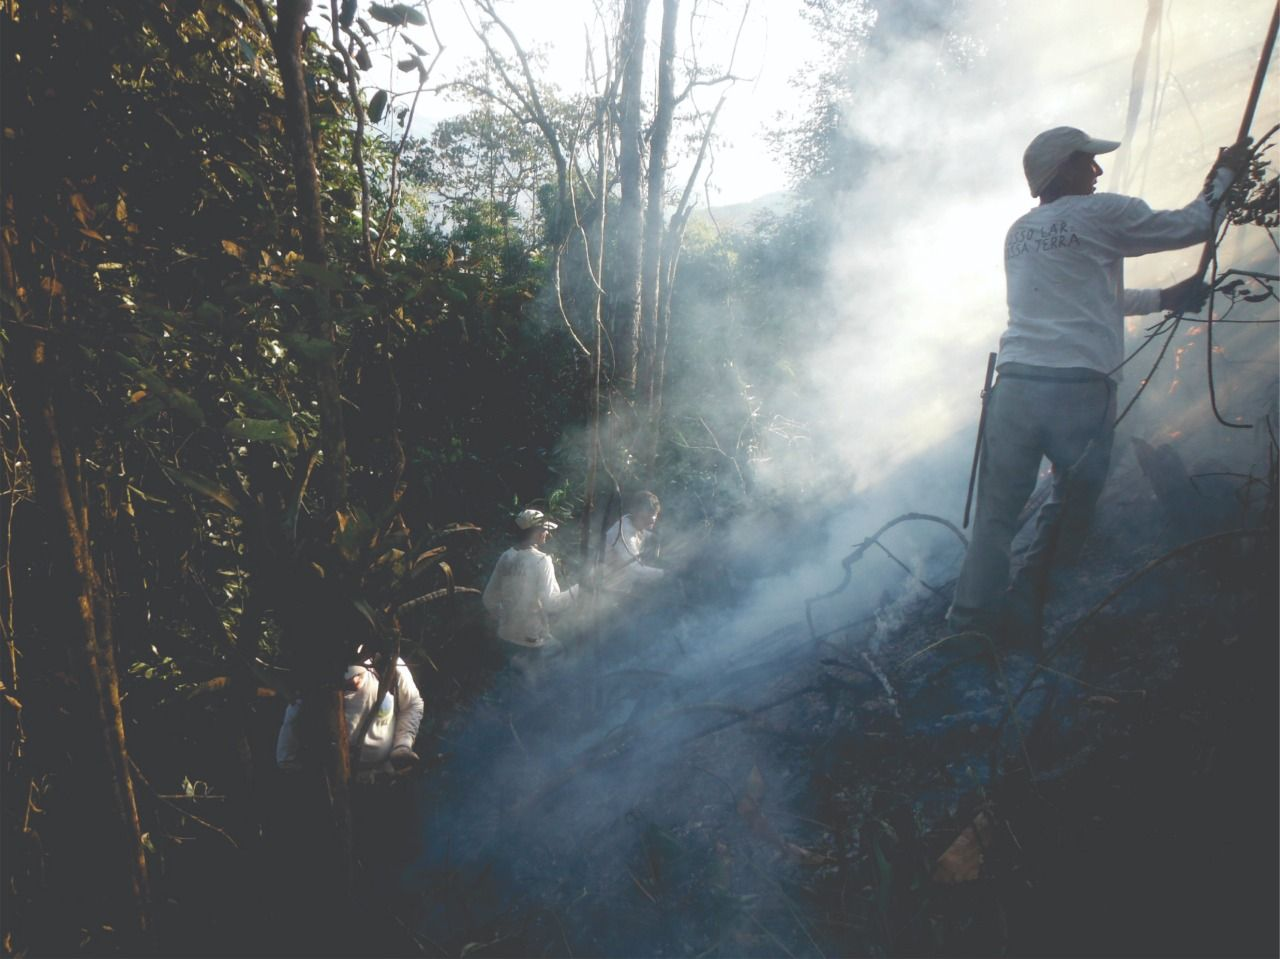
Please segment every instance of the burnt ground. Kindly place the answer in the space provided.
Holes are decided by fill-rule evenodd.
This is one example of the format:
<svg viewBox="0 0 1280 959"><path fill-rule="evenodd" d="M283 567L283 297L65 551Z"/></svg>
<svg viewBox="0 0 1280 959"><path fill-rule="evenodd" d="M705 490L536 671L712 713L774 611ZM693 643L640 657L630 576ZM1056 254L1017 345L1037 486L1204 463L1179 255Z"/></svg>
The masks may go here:
<svg viewBox="0 0 1280 959"><path fill-rule="evenodd" d="M422 781L420 854L404 876L400 913L424 954L477 956L1276 955L1278 943L1277 544L1273 510L1244 510L1230 489L1183 522L1172 520L1131 463L1113 480L1082 562L1059 577L1040 656L967 637L946 639L941 596L905 581L900 595L817 640L801 623L757 639L703 633L698 618L643 614L628 629L586 638L533 685L509 671L435 730L436 763Z"/></svg>

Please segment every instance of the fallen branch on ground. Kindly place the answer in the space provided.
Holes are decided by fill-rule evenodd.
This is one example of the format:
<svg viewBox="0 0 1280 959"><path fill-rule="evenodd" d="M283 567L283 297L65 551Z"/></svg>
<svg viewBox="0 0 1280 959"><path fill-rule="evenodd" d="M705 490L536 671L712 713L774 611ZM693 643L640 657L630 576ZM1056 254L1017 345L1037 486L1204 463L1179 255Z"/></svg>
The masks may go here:
<svg viewBox="0 0 1280 959"><path fill-rule="evenodd" d="M873 534L862 541L841 563L845 573L840 584L832 590L806 600L806 619L812 639L816 640L818 635L813 623L812 607L815 602L831 598L846 589L851 581L853 565L858 562L873 545L879 545L878 539L890 529L902 523L910 521L925 521L937 523L952 531L967 550L968 540L960 530L951 522L933 514L911 512L902 515L888 522Z"/></svg>

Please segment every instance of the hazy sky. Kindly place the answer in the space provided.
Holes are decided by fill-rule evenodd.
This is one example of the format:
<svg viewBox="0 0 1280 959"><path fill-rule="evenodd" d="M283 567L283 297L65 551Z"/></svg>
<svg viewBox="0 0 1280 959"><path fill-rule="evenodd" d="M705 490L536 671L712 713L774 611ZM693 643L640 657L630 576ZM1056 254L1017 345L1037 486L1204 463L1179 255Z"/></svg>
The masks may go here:
<svg viewBox="0 0 1280 959"><path fill-rule="evenodd" d="M787 81L817 54L818 45L797 13L801 0L700 0L696 22L700 63L727 66L736 37L739 44L733 72L741 78L735 85L716 125L723 141L717 153L711 184L712 199L721 205L745 201L786 187L786 173L764 142L764 133L779 112L794 107L794 95ZM520 0L499 5L503 16L526 48L546 54L545 77L566 92L588 89L587 35L597 44L601 34L593 0ZM469 0L433 0L429 9L444 50L432 82L449 79L483 51L468 22L481 22ZM422 101L418 111L422 126L466 107L437 98ZM647 34L651 57L657 51L662 3L653 0ZM411 28L411 36L434 54L437 48L427 27ZM687 14L677 40L681 55L691 47ZM719 90L694 93L700 105L709 110L720 94ZM385 83L388 76L376 70L365 78L372 83ZM391 67L392 81L403 88L410 82ZM685 12L695 9L692 0L684 0Z"/></svg>
<svg viewBox="0 0 1280 959"><path fill-rule="evenodd" d="M1082 0L1033 3L1016 0L957 0L958 24L987 68L952 78L962 89L938 90L929 74L937 66L934 52L905 43L860 77L859 110L849 121L887 146L908 138L928 142L939 135L938 118L949 128L963 120L972 128L1030 131L1064 121L1095 128L1098 136L1119 137L1123 131L1132 70L1148 8L1144 0ZM822 47L798 12L802 0L683 0L685 18L677 41L682 55L692 49L691 29L704 64L726 64L736 37L739 42L733 71L742 78L733 88L718 125L721 141L712 178L712 199L721 204L741 202L786 187L786 172L763 138L778 116L797 107L792 81L823 56ZM1198 143L1218 133L1218 114L1238 117L1271 8L1268 0L1162 0L1163 11L1148 65L1146 96L1163 98L1162 119L1192 119L1189 136ZM565 91L588 89L587 36L598 45L601 32L593 0L513 0L499 6L523 44L546 55L545 77ZM431 0L430 11L444 50L432 82L449 79L482 51L467 21L480 22L471 0ZM418 108L423 123L461 109L460 105L429 97ZM651 57L658 39L661 3L654 0L648 34ZM437 46L426 28L411 28L411 35L434 55ZM388 68L393 81L405 87L409 76ZM702 93L702 103L710 108L719 91ZM1018 173L1016 154L1000 171ZM990 150L1017 146L989 139ZM1277 94L1271 89L1267 98L1273 114ZM691 25L686 15L695 8L700 16ZM386 81L377 69L369 80ZM1150 133L1148 116L1140 132Z"/></svg>

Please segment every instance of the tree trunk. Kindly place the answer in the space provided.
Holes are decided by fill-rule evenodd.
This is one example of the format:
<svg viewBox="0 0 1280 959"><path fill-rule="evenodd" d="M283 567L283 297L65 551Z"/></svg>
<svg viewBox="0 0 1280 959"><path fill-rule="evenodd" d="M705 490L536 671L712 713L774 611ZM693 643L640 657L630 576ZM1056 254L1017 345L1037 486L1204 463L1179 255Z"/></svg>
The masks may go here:
<svg viewBox="0 0 1280 959"><path fill-rule="evenodd" d="M650 134L646 212L644 230L640 304L642 339L639 391L648 409L646 449L656 449L657 425L655 409L657 384L659 333L659 315L661 311L661 281L665 216L666 160L675 107L674 61L679 0L663 0L663 12L658 77L658 96Z"/></svg>
<svg viewBox="0 0 1280 959"><path fill-rule="evenodd" d="M302 48L306 16L311 6L310 0L279 0L278 21L271 38L283 87L284 122L296 188L298 212L304 258L320 266L328 264L318 175L314 152ZM321 423L321 435L326 454L323 488L332 510L340 509L347 497L347 452L335 350L328 358L316 362L317 386ZM315 297L316 318L314 335L330 343L337 342L327 292L317 289Z"/></svg>
<svg viewBox="0 0 1280 959"><path fill-rule="evenodd" d="M672 299L685 230L691 208L686 206L674 215L665 235L663 257L661 265L656 328L656 345L653 362L650 413L654 426L653 437L654 445L650 452L650 461L656 460L658 435L657 426L661 419L663 404L663 390L665 379L665 362L669 340L672 309Z"/></svg>
<svg viewBox="0 0 1280 959"><path fill-rule="evenodd" d="M669 339L673 292L686 228L693 209L692 199L695 186L708 152L715 125L726 98L723 94L705 125L697 157L664 235L661 262L659 268L659 282L656 330L656 348L652 362L649 416L655 427L650 436L652 446L646 451L649 464L656 462L658 436L657 425L661 420L665 374L665 361Z"/></svg>
<svg viewBox="0 0 1280 959"><path fill-rule="evenodd" d="M324 787L323 802L328 813L326 825L330 828L331 845L328 850L321 849L317 858L321 869L321 885L332 882L333 901L329 905L340 910L349 906L348 899L354 887L354 862L350 815L350 796L348 786L351 773L350 756L341 690L319 688L305 694L302 708L305 719L303 733L313 745L319 746L318 754Z"/></svg>
<svg viewBox="0 0 1280 959"><path fill-rule="evenodd" d="M348 786L350 767L341 692L312 683L304 696L304 710L309 719L302 727L322 772L329 833L318 839L331 845L316 852L323 874L314 878L331 891L338 910L346 907L355 886L351 813ZM305 259L322 266L328 262L320 198L320 186L313 144L303 58L304 27L311 0L279 0L277 24L271 38L282 82L285 126L298 198L298 210ZM348 461L336 352L315 363L321 423L321 444L325 451L323 492L331 515L346 505ZM315 599L288 577L281 601L298 607L283 614L284 621L294 623L289 641L298 648L311 648L319 672L328 671L331 651L342 647L343 637L330 635L340 627L334 622L308 623L307 607ZM314 298L317 317L316 336L330 343L337 342L328 292L317 288ZM322 677L336 683L338 676Z"/></svg>
<svg viewBox="0 0 1280 959"><path fill-rule="evenodd" d="M642 169L643 143L641 130L644 51L648 0L626 0L619 38L619 56L621 75L618 116L618 165L621 194L617 220L618 265L612 291L611 322L615 347L614 383L625 390L636 387L641 320L640 291L643 185Z"/></svg>
<svg viewBox="0 0 1280 959"><path fill-rule="evenodd" d="M302 45L306 17L311 7L311 0L279 0L277 25L271 39L283 88L284 123L297 194L297 206L304 257L318 264L323 264L326 259L323 222L318 175L316 167L305 78Z"/></svg>
<svg viewBox="0 0 1280 959"><path fill-rule="evenodd" d="M583 571L590 570L591 527L594 516L597 475L601 453L600 407L602 383L602 347L604 336L604 296L600 285L596 284L593 293L593 336L589 383L590 439L580 542L580 553ZM601 198L606 196L608 175L604 160L609 146L607 106L602 104L597 117L597 154L602 160L597 166L596 193ZM607 204L601 203L594 268L597 277L602 275L606 242ZM598 569L591 573L585 573L593 587L597 584Z"/></svg>
<svg viewBox="0 0 1280 959"><path fill-rule="evenodd" d="M61 435L62 425L76 421L60 404L59 391L74 381L51 346L65 322L65 295L55 269L38 258L59 245L49 218L52 207L64 209L76 188L67 175L49 174L48 160L41 157L19 145L6 168L3 235L0 239L0 285L3 289L7 315L17 321L9 331L5 356L15 380L15 405L25 429L38 502L46 521L56 575L36 615L60 620L56 636L64 637L82 697L67 706L83 722L87 749L74 751L85 763L76 769L85 788L85 809L103 814L103 833L83 850L86 867L103 880L101 889L114 926L137 948L145 948L150 938L148 873L126 743L112 632L111 610L92 551L88 507L79 470L80 452L72 437ZM36 7L22 12L23 26L30 30L25 42L45 34L44 50L18 43L33 68L40 56L54 62L58 53L52 41L61 25L61 13ZM15 96L16 115L5 117L18 130L30 128L29 104ZM44 326L29 325L33 316Z"/></svg>
<svg viewBox="0 0 1280 959"><path fill-rule="evenodd" d="M78 471L79 452L61 437L55 385L68 379L54 369L52 353L43 338L32 337L11 352L39 502L48 524L48 541L56 547L55 565L61 572L50 585L54 602L48 604L47 615L69 614L75 630L63 630L84 701L72 711L90 751L79 768L83 806L89 813L104 812L105 835L95 835L81 844L92 885L102 890L110 922L133 948L144 948L150 937L148 872L126 742L114 646L111 611L90 544L89 515ZM19 286L6 276L6 292L16 294Z"/></svg>

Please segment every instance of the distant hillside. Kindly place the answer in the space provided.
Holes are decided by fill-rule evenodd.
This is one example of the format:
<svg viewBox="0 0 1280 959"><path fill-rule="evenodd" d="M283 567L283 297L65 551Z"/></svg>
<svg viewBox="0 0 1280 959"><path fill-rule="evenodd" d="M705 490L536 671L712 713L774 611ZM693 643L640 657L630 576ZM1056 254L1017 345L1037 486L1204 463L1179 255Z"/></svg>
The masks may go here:
<svg viewBox="0 0 1280 959"><path fill-rule="evenodd" d="M709 211L705 208L700 208L691 216L691 224L698 225L717 226L722 230L738 230L747 228L757 215L767 212L777 214L782 214L788 211L794 202L793 194L785 191L776 191L746 202L714 207Z"/></svg>

